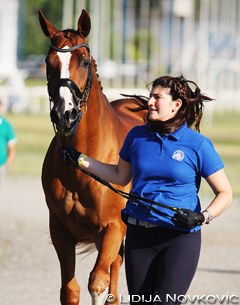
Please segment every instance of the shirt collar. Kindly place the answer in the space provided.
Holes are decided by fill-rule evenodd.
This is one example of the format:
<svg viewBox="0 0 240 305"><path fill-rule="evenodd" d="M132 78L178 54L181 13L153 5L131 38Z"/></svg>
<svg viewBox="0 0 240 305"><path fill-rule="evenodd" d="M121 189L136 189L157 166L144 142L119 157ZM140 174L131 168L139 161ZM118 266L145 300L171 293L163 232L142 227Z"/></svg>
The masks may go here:
<svg viewBox="0 0 240 305"><path fill-rule="evenodd" d="M186 122L181 126L176 130L176 131L169 135L168 136L169 138L173 138L177 140L178 140L185 134L188 129L187 123Z"/></svg>
<svg viewBox="0 0 240 305"><path fill-rule="evenodd" d="M174 132L168 135L165 135L164 138L167 137L170 139L178 140L185 134L188 129L187 123L186 122L181 126ZM158 134L159 137L162 138L156 131L151 131L152 134Z"/></svg>

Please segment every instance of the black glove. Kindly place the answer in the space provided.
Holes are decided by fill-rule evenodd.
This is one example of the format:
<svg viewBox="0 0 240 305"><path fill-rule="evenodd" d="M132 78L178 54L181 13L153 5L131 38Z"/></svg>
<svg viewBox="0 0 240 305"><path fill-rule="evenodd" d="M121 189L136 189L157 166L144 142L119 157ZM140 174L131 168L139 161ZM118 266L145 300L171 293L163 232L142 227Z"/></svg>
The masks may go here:
<svg viewBox="0 0 240 305"><path fill-rule="evenodd" d="M205 220L203 213L198 213L188 209L178 209L177 211L172 218L172 222L176 225L187 229L191 229L197 226L202 225Z"/></svg>
<svg viewBox="0 0 240 305"><path fill-rule="evenodd" d="M72 147L62 147L60 151L60 156L63 161L67 164L73 165L74 167L78 167L78 159L81 153L82 152L79 152L75 149Z"/></svg>

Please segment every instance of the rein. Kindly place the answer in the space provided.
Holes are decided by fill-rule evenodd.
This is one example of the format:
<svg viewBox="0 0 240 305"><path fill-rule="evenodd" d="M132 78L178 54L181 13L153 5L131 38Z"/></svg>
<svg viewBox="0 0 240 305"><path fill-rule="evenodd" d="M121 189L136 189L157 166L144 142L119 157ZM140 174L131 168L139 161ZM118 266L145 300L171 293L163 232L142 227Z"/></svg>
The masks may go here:
<svg viewBox="0 0 240 305"><path fill-rule="evenodd" d="M126 199L130 200L139 204L143 206L148 209L152 210L158 214L165 216L170 216L165 213L156 209L153 205L167 209L175 212L179 210L177 207L171 207L165 204L157 202L153 200L137 195L132 193L128 193L114 187L108 182L107 181L92 173L84 169L79 166L75 166L75 168L79 170L85 174L89 176L100 183L106 186L111 190ZM143 204L144 201L150 205Z"/></svg>

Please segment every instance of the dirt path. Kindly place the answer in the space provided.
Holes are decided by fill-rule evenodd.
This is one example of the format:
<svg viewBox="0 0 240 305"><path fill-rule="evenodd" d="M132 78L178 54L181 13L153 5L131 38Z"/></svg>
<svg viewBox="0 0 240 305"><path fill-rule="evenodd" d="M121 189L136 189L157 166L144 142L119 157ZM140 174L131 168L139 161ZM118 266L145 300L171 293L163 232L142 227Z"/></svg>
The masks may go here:
<svg viewBox="0 0 240 305"><path fill-rule="evenodd" d="M4 187L0 189L0 284L0 304L5 305L59 305L60 270L56 254L50 242L48 230L48 211L44 201L44 197L39 179L28 177L8 177ZM221 297L230 296L234 293L238 296L234 300L235 304L240 304L240 203L234 202L232 206L225 214L203 229L203 244L201 257L198 270L188 294L191 298L195 295L211 295ZM76 272L82 289L81 296L81 305L91 305L87 287L88 275L93 265L96 254L94 253L83 259L78 256ZM127 293L123 266L121 273L120 282L120 292L122 296L122 300L126 305ZM208 298L209 302L204 298L203 301L213 304L214 299Z"/></svg>

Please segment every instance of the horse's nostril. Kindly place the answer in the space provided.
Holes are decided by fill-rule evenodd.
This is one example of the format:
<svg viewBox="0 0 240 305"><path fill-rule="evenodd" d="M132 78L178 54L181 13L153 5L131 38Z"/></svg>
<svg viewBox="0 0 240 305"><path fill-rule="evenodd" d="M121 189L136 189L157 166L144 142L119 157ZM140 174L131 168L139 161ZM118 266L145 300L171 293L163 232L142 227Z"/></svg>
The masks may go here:
<svg viewBox="0 0 240 305"><path fill-rule="evenodd" d="M78 111L76 109L72 109L71 113L70 114L70 118L74 120L76 119L78 115Z"/></svg>
<svg viewBox="0 0 240 305"><path fill-rule="evenodd" d="M67 121L72 120L76 120L78 113L76 109L71 109L73 110L67 111L65 113L65 118Z"/></svg>
<svg viewBox="0 0 240 305"><path fill-rule="evenodd" d="M70 111L66 111L64 115L66 121L69 121L70 115Z"/></svg>
<svg viewBox="0 0 240 305"><path fill-rule="evenodd" d="M60 121L59 115L58 114L56 110L51 110L50 114L51 122L56 123L54 124L58 124Z"/></svg>

